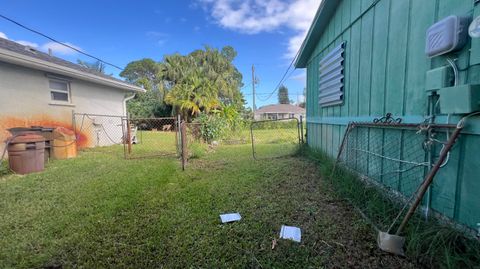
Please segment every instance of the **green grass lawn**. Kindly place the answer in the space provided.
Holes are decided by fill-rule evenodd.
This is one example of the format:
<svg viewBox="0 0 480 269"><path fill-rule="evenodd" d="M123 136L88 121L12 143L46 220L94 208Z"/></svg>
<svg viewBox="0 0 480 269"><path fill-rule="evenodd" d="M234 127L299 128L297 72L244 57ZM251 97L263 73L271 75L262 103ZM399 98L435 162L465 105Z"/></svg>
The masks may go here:
<svg viewBox="0 0 480 269"><path fill-rule="evenodd" d="M409 261L383 253L377 249L373 232L346 202L334 195L323 181L316 164L301 156L287 157L252 161L250 144L218 147L199 158L190 160L186 171L181 171L179 161L171 157L124 160L121 146L82 151L79 158L48 163L45 172L25 176L11 175L0 177L0 268L84 267L157 268L274 268L371 267L375 268L414 267ZM299 226L302 230L302 243L280 240L272 250L272 240L277 238L281 224ZM244 217L239 223L220 224L219 213L238 212Z"/></svg>

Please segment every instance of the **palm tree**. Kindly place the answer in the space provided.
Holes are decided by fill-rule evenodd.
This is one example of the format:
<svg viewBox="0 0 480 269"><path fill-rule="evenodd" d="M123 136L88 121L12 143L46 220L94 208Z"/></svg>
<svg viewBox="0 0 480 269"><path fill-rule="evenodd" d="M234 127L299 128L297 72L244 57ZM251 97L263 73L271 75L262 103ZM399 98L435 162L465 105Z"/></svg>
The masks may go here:
<svg viewBox="0 0 480 269"><path fill-rule="evenodd" d="M198 116L202 111L207 113L216 108L220 105L217 93L211 82L207 79L204 78L197 73L193 73L183 79L182 83L178 83L166 94L165 101L173 106L176 112L180 114L189 121L193 116Z"/></svg>

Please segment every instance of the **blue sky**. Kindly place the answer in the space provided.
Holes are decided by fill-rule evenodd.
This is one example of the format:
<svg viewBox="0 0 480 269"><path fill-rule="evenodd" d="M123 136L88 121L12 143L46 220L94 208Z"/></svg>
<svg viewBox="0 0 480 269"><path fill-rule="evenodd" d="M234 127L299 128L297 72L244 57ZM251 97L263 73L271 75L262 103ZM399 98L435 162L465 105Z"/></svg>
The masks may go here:
<svg viewBox="0 0 480 269"><path fill-rule="evenodd" d="M242 89L250 107L252 99L251 89L251 65L254 64L259 82L257 86L257 106L278 102L276 94L269 99L265 100L278 83L302 41L321 0L196 0L156 1L152 0L136 1L119 0L45 1L29 1L3 0L0 13L57 39L77 47L84 51L122 67L131 61L146 58L161 60L164 54L180 53L186 54L205 45L220 48L226 45L231 45L239 52L235 64L242 73L246 86ZM52 43L44 38L21 28L7 21L0 19L0 36L44 50L51 47L55 55L74 62L78 59L93 61L73 51ZM305 83L304 70L296 70L285 82L291 95L290 99L297 101L297 94L302 94ZM120 71L109 66L106 71L117 76Z"/></svg>

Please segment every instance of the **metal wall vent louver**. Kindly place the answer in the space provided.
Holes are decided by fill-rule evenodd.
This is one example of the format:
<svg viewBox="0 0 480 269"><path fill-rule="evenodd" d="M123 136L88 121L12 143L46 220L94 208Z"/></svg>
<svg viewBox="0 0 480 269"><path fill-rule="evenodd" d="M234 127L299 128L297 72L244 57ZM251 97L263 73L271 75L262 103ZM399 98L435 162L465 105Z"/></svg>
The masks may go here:
<svg viewBox="0 0 480 269"><path fill-rule="evenodd" d="M321 60L319 64L319 103L322 107L341 104L343 103L344 74L344 60L345 42L336 47Z"/></svg>

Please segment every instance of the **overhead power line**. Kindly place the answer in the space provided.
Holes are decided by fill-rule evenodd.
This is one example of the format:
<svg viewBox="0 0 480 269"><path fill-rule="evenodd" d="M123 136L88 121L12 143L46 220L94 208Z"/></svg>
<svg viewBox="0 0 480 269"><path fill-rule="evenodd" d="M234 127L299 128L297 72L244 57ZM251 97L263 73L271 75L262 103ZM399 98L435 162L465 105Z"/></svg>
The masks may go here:
<svg viewBox="0 0 480 269"><path fill-rule="evenodd" d="M0 13L0 17L12 23L25 29L41 36L61 45L71 49L81 54L94 59L105 64L113 67L123 71L123 68L120 67L116 65L103 60L97 57L87 53L75 47L59 41L58 40L40 32L29 27L12 19L1 14Z"/></svg>
<svg viewBox="0 0 480 269"><path fill-rule="evenodd" d="M299 54L301 49L301 46L297 51L290 64L287 69L283 75L281 79L275 88L269 95L266 99L262 99L258 98L262 101L265 101L271 98L280 87L286 79L290 69L293 65ZM296 68L294 68L291 73L290 76L294 72Z"/></svg>

